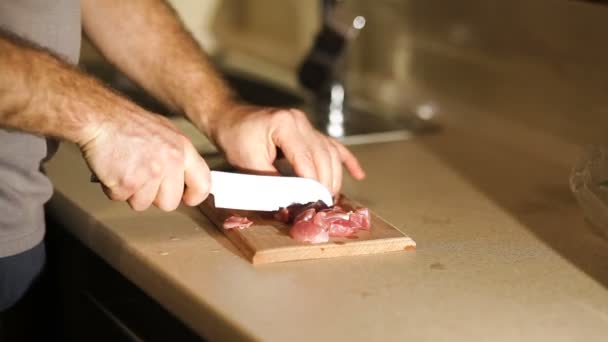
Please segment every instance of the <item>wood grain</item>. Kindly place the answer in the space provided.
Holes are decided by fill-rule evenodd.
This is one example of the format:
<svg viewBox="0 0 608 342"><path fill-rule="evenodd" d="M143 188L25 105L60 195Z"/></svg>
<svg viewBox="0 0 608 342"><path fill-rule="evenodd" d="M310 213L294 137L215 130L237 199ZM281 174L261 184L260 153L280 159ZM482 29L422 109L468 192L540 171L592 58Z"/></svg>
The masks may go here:
<svg viewBox="0 0 608 342"><path fill-rule="evenodd" d="M370 211L372 227L370 231L360 231L352 238L330 238L330 242L319 244L301 243L292 239L288 234L289 226L272 218L272 215L265 213L223 209L215 208L212 195L198 207L237 247L254 265L277 262L345 256L371 254L414 249L416 244L412 239L401 232L389 223ZM224 220L234 214L247 217L254 222L252 226L244 230L234 229L227 230L222 228ZM357 208L362 206L343 196L339 204L348 208Z"/></svg>

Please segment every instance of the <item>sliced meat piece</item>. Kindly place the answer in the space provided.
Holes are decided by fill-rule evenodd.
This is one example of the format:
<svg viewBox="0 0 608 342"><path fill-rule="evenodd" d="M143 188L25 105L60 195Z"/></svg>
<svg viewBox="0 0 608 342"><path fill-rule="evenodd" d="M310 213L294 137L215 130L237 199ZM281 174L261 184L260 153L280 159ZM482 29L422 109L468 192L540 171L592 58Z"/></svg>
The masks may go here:
<svg viewBox="0 0 608 342"><path fill-rule="evenodd" d="M294 224L295 223L302 221L311 221L315 215L316 213L315 209L313 208L311 208L301 212L294 220Z"/></svg>
<svg viewBox="0 0 608 342"><path fill-rule="evenodd" d="M348 220L341 219L337 219L329 223L329 237L348 237L353 235L356 231L358 227L354 226L352 222Z"/></svg>
<svg viewBox="0 0 608 342"><path fill-rule="evenodd" d="M289 223L290 219L290 213L288 208L281 208L274 214L274 218L279 221L285 223Z"/></svg>
<svg viewBox="0 0 608 342"><path fill-rule="evenodd" d="M370 230L371 226L371 220L368 208L361 208L356 210L355 211L355 212L350 215L350 220L355 223L363 230Z"/></svg>
<svg viewBox="0 0 608 342"><path fill-rule="evenodd" d="M322 213L326 214L325 217L325 221L330 222L332 222L336 220L347 220L347 222L350 218L351 213L339 212L331 212L325 211Z"/></svg>
<svg viewBox="0 0 608 342"><path fill-rule="evenodd" d="M306 242L315 244L318 243L323 243L329 241L329 235L328 230L321 226L317 225L310 221L298 221L290 230L290 236L297 241L302 242Z"/></svg>
<svg viewBox="0 0 608 342"><path fill-rule="evenodd" d="M289 222L295 222L296 217L298 217L301 213L312 209L316 212L323 210L328 208L323 201L316 201L318 202L313 202L305 204L294 204L288 207L289 215L290 219Z"/></svg>
<svg viewBox="0 0 608 342"><path fill-rule="evenodd" d="M296 204L292 205L287 208L282 208L273 216L278 220L285 223L292 223L293 225L289 233L295 240L304 242L315 243L327 242L330 237L348 237L353 235L360 229L365 230L369 230L371 226L369 211L367 208L361 208L354 211L348 211L344 208L337 205L330 208L321 201L304 204Z"/></svg>
<svg viewBox="0 0 608 342"><path fill-rule="evenodd" d="M247 218L248 217L243 217L236 215L234 215L229 217L224 221L223 226L224 229L244 229L249 227L254 223Z"/></svg>
<svg viewBox="0 0 608 342"><path fill-rule="evenodd" d="M325 220L327 216L327 212L323 211L316 213L313 218L313 223L322 227L328 226L327 225L326 220Z"/></svg>

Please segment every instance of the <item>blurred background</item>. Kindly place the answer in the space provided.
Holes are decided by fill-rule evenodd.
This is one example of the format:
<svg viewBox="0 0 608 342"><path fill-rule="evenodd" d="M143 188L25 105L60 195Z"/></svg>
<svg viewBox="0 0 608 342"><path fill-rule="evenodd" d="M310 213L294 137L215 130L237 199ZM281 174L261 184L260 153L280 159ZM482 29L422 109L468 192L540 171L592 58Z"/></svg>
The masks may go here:
<svg viewBox="0 0 608 342"><path fill-rule="evenodd" d="M476 107L476 112L530 127L579 143L600 140L605 135L602 123L607 123L608 49L605 43L607 7L599 5L604 1L571 1L567 0L507 1L465 0L459 2L400 0L379 0L375 1L349 0L337 4L353 15L363 15L366 19L366 26L348 45L344 54L346 87L351 100L366 103L379 116L407 115L431 108L432 115L439 114L436 120L447 120L457 123L463 119L456 109L459 104ZM303 93L297 78L297 69L308 52L321 25L321 1L273 0L170 0L188 28L221 68L263 80L295 95ZM100 57L86 44L82 56L82 64L95 64ZM550 119L538 112L551 113ZM467 117L467 122L476 118Z"/></svg>

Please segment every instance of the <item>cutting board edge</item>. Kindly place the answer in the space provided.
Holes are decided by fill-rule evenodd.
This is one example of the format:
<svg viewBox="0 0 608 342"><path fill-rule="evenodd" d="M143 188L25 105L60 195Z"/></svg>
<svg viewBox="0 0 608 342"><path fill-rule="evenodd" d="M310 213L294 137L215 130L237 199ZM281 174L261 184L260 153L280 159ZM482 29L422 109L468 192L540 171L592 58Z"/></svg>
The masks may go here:
<svg viewBox="0 0 608 342"><path fill-rule="evenodd" d="M290 246L280 247L255 251L250 259L253 265L302 260L329 258L345 256L368 255L391 252L414 250L416 249L416 242L411 238L407 236L385 239L368 240L350 244L318 244L318 250L310 247L315 245ZM374 249L372 253L369 251L375 247L381 247ZM298 250L301 250L302 254L297 254ZM331 253L334 251L339 251L339 253Z"/></svg>
<svg viewBox="0 0 608 342"><path fill-rule="evenodd" d="M237 248L244 256L247 259L252 262L256 253L256 251L244 240L242 236L235 231L224 231L223 233ZM219 229L223 229L218 227L217 227Z"/></svg>

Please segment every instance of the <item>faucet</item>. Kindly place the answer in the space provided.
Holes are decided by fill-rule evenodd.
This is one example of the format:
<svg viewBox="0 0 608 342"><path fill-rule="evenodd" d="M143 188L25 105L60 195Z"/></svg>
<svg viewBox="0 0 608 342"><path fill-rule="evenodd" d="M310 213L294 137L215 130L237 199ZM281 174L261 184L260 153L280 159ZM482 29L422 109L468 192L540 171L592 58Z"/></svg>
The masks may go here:
<svg viewBox="0 0 608 342"><path fill-rule="evenodd" d="M345 95L344 76L345 72L344 61L344 56L348 41L354 38L365 25L365 18L357 15L350 26L341 25L336 19L335 10L341 0L321 0L321 28L316 37L311 49L298 70L299 83L313 93L315 110L327 114L324 130L332 137L344 137Z"/></svg>
<svg viewBox="0 0 608 342"><path fill-rule="evenodd" d="M347 20L339 19L339 7L344 0L321 0L321 27L315 38L311 48L298 68L298 79L300 84L312 94L313 110L311 121L321 130L328 135L342 140L359 141L364 142L368 139L358 139L364 136L374 135L384 140L396 140L409 137L415 132L425 131L431 127L436 127L428 122L428 115L422 118L418 115L402 115L398 121L385 116L374 114L351 105L348 101L348 92L345 83L346 68L345 63L348 45L357 37L366 24L366 18L361 15L354 15L346 16Z"/></svg>

